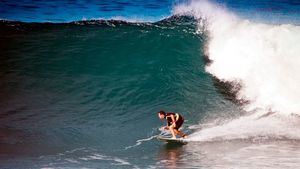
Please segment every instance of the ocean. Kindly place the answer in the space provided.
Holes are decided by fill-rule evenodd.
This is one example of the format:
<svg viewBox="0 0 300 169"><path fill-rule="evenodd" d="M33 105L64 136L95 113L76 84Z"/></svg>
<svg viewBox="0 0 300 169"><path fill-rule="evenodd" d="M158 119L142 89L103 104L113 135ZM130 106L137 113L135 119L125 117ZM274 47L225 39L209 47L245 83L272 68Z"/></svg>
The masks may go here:
<svg viewBox="0 0 300 169"><path fill-rule="evenodd" d="M266 0L244 1L221 0L209 1L158 0L74 1L61 0L49 1L22 0L17 2L2 0L0 4L0 59L0 168L10 169L37 168L45 169L54 168L198 168L296 168L300 166L300 88L300 5L298 1L277 0L273 1ZM184 116L185 120L182 130L188 134L187 145L172 145L160 142L156 138L165 122L159 120L156 113L161 110L179 113Z"/></svg>

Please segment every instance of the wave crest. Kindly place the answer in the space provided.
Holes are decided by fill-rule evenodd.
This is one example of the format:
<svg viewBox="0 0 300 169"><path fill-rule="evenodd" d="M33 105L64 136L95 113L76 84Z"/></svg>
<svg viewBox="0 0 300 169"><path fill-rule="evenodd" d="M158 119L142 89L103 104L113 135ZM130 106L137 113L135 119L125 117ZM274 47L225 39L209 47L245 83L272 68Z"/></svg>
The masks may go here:
<svg viewBox="0 0 300 169"><path fill-rule="evenodd" d="M251 138L263 136L282 138L300 139L299 131L300 99L300 73L300 27L292 24L273 25L261 23L256 23L239 17L222 7L211 3L207 1L203 0L201 1L192 1L188 3L179 5L174 8L174 14L191 15L198 19L198 29L203 29L203 26L208 31L209 37L206 51L209 58L212 62L206 66L206 71L222 81L231 83L234 85L238 83L238 91L236 94L236 100L244 100L247 102L242 108L249 112L255 112L249 116L243 116L238 119L219 125L201 130L192 135L191 140L211 140L217 138L227 139L246 138Z"/></svg>
<svg viewBox="0 0 300 169"><path fill-rule="evenodd" d="M212 62L206 68L207 71L219 79L229 82L239 82L242 86L237 95L237 99L248 100L249 104L245 107L247 111L256 110L261 110L264 112L268 112L272 111L284 114L296 114L300 115L300 106L299 102L300 90L299 86L300 84L300 57L300 27L291 24L275 25L271 25L260 23L255 23L248 20L242 19L229 12L225 9L205 1L193 1L188 4L183 4L175 7L174 13L179 14L188 14L194 16L200 20L198 24L200 30L204 19L206 22L206 28L209 33L209 39L207 47L207 54Z"/></svg>

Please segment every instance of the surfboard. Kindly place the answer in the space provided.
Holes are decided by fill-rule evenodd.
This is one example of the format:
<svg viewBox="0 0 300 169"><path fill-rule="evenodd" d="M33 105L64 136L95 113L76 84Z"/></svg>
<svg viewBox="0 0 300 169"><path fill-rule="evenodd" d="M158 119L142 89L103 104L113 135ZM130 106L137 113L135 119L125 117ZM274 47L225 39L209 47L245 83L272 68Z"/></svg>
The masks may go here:
<svg viewBox="0 0 300 169"><path fill-rule="evenodd" d="M172 143L183 144L187 144L188 143L187 140L186 140L182 138L178 138L174 139L174 138L167 137L160 135L156 137L158 138L157 139L160 141L162 141L166 143Z"/></svg>

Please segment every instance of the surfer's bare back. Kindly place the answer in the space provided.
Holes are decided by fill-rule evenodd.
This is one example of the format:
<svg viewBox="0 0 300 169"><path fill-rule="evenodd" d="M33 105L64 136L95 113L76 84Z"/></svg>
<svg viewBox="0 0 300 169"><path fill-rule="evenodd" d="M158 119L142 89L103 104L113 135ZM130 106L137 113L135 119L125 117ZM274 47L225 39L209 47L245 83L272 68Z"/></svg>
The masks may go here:
<svg viewBox="0 0 300 169"><path fill-rule="evenodd" d="M170 130L172 134L172 138L176 139L176 135L179 135L184 138L187 138L187 135L180 131L179 130L179 129L182 125L184 123L184 119L183 116L177 113L171 113L173 112L167 113L166 112L162 110L158 112L158 117L162 120L167 120L167 126L163 127L165 128L163 129Z"/></svg>

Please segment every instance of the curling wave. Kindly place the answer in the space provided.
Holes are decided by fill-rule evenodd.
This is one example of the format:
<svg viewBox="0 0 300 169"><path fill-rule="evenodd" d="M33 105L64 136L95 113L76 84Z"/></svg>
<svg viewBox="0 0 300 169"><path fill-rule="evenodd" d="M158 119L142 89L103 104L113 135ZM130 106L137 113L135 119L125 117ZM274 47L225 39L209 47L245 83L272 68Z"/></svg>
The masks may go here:
<svg viewBox="0 0 300 169"><path fill-rule="evenodd" d="M237 90L236 99L247 102L242 106L250 115L244 116L237 119L221 125L202 130L196 133L191 139L198 140L218 138L228 139L264 136L280 138L300 139L299 131L300 99L300 73L300 37L300 27L292 24L272 25L261 23L256 23L239 17L224 8L211 3L207 1L192 1L188 3L179 5L174 8L174 14L181 15L191 15L198 19L198 27L199 31L207 31L209 35L209 39L207 43L207 55L212 62L206 66L206 71L222 81L232 84L233 90Z"/></svg>

